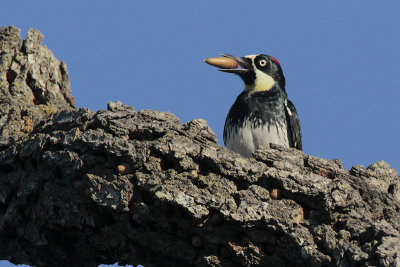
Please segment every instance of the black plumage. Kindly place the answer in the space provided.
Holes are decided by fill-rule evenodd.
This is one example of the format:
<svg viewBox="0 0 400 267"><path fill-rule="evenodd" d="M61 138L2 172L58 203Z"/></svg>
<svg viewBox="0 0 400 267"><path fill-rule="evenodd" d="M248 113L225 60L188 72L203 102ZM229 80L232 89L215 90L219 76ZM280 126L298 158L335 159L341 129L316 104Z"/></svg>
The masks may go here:
<svg viewBox="0 0 400 267"><path fill-rule="evenodd" d="M287 100L285 107L286 121L287 119L288 128L289 144L290 146L299 150L302 150L302 141L301 128L298 114L294 105L290 100Z"/></svg>
<svg viewBox="0 0 400 267"><path fill-rule="evenodd" d="M223 136L225 145L229 148L245 156L251 156L252 153L261 146L268 146L273 143L302 150L302 142L301 129L298 115L294 105L288 98L285 88L285 79L280 65L278 61L272 57L267 55L252 55L241 58L229 55L222 55L236 60L240 64L242 68L234 69L222 69L222 71L238 74L243 80L245 84L245 89L237 98L235 102L230 109L225 122L224 132Z"/></svg>

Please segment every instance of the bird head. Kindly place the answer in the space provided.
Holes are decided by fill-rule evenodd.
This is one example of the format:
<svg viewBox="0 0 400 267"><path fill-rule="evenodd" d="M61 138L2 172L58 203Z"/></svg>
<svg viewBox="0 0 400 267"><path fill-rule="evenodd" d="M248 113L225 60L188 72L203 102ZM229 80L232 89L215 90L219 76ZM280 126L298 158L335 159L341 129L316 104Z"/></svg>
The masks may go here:
<svg viewBox="0 0 400 267"><path fill-rule="evenodd" d="M241 68L227 69L220 69L220 71L237 74L241 77L245 84L245 90L250 92L263 91L267 91L272 89L276 84L283 90L285 90L285 78L281 67L279 62L275 58L268 55L262 54L254 55L250 55L242 57L238 57L226 54L222 54L223 57L229 58L235 60L239 64Z"/></svg>

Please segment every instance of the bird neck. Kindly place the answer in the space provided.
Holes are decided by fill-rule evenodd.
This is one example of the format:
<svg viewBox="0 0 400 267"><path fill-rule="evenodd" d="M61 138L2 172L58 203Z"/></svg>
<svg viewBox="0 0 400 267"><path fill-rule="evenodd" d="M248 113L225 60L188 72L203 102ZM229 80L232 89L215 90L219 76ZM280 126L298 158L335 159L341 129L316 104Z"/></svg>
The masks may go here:
<svg viewBox="0 0 400 267"><path fill-rule="evenodd" d="M246 86L244 92L253 97L255 96L260 97L266 100L275 101L282 99L283 102L287 97L287 95L284 87L277 83L276 83L268 90L247 90Z"/></svg>

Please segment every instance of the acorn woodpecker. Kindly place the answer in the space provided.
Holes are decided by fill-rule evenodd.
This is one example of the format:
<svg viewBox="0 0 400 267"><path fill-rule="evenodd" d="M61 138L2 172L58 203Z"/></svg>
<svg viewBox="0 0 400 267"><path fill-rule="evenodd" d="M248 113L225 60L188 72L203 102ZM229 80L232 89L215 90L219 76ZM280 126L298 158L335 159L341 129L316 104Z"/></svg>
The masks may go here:
<svg viewBox="0 0 400 267"><path fill-rule="evenodd" d="M237 98L235 102L230 109L226 119L223 135L224 143L226 147L246 157L251 157L253 152L262 146L269 146L271 143L302 150L302 140L300 124L298 115L294 105L288 98L285 89L285 78L280 64L275 58L265 54L251 55L243 57L238 57L226 54L221 56L235 60L242 68L226 68L220 69L221 71L236 74L240 76L244 82L244 90Z"/></svg>

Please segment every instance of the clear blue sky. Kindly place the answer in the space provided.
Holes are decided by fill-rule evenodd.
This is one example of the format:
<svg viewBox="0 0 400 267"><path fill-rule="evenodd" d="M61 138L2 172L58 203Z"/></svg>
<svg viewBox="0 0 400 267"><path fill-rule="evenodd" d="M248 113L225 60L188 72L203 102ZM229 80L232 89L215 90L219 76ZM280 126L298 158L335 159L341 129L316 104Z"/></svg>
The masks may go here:
<svg viewBox="0 0 400 267"><path fill-rule="evenodd" d="M399 53L400 41L400 2L390 1L167 1L133 1L8 1L2 4L0 14L2 26L11 25L21 28L23 37L29 28L38 28L45 36L44 43L51 49L57 58L67 63L71 81L72 93L79 107L86 107L96 111L106 108L106 102L119 100L138 109L151 109L173 112L184 122L197 118L205 118L216 133L221 144L224 121L229 108L243 88L242 81L232 74L223 73L204 63L202 59L225 53L241 56L260 53L270 54L280 61L286 78L289 97L295 104L300 116L303 133L303 147L305 153L326 158L340 158L347 169L356 164L368 165L382 159L398 170L400 166L399 148L400 144L399 102L400 94Z"/></svg>

